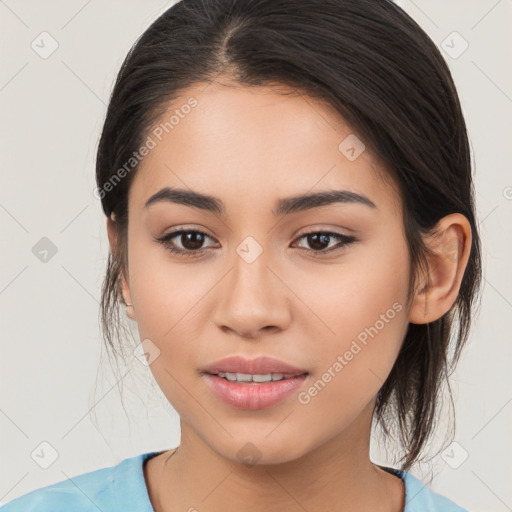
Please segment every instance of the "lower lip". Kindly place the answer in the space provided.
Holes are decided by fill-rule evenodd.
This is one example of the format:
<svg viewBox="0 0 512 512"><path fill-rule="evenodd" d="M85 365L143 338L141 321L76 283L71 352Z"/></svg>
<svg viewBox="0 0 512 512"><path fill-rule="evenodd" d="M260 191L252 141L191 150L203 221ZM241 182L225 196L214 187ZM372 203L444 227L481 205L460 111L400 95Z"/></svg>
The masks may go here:
<svg viewBox="0 0 512 512"><path fill-rule="evenodd" d="M271 407L277 404L295 392L302 386L308 375L306 374L287 379L262 383L240 383L229 381L227 379L210 374L205 374L206 379L211 389L216 396L227 404L235 408L242 409L257 410Z"/></svg>

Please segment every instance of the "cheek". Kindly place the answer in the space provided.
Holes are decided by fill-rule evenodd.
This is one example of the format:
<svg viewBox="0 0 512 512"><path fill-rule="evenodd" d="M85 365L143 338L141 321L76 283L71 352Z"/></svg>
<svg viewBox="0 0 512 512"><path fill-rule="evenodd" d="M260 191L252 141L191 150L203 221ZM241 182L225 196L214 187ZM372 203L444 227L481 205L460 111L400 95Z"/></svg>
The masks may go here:
<svg viewBox="0 0 512 512"><path fill-rule="evenodd" d="M357 257L346 259L343 265L333 269L329 280L321 279L310 293L313 303L311 308L315 310L330 329L322 338L314 337L322 344L317 346L317 356L321 356L315 377L320 377L321 383L334 382L322 388L323 399L346 404L358 401L364 404L378 391L388 376L397 357L408 326L406 302L409 274L409 261L405 242L400 240L388 241L384 238L375 241L374 247L357 253ZM321 281L324 286L321 294L318 287Z"/></svg>
<svg viewBox="0 0 512 512"><path fill-rule="evenodd" d="M140 341L149 339L148 346L158 355L150 361L150 369L156 382L168 400L181 415L185 413L190 396L183 391L183 386L188 387L197 365L196 355L198 350L197 341L201 339L200 326L205 323L196 317L201 308L202 299L213 283L205 282L203 286L194 279L193 265L178 265L170 261L163 249L149 246L144 247L141 245L130 247L130 289L132 297L137 304L136 318Z"/></svg>
<svg viewBox="0 0 512 512"><path fill-rule="evenodd" d="M201 339L200 330L201 321L196 318L201 306L201 300L213 283L206 282L202 287L194 278L192 265L182 265L182 269L177 264L172 264L163 249L149 245L135 244L130 247L130 259L129 264L131 297L136 304L136 321L140 340L150 340L145 342L150 349L150 353L157 354L150 362L150 369L157 383L170 402L174 404L180 397L180 384L191 378L198 362L193 357L197 350L193 345ZM146 353L146 345L143 345Z"/></svg>
<svg viewBox="0 0 512 512"><path fill-rule="evenodd" d="M296 320L308 322L310 329L315 316L325 341L339 349L366 329L376 323L381 327L380 317L387 312L395 324L404 322L403 315L395 315L398 309L405 311L409 277L409 261L405 241L398 237L392 238L384 233L370 242L361 245L340 258L339 263L324 265L318 264L313 273L311 266L300 269L299 275L287 274L287 280L292 283L298 295L305 298L305 303L315 315L306 315Z"/></svg>
<svg viewBox="0 0 512 512"><path fill-rule="evenodd" d="M310 385L298 398L299 403L305 406L304 413L314 416L318 415L323 418L324 428L338 431L348 426L354 420L376 395L386 380L396 360L408 325L404 306L398 301L390 302L383 300L380 305L370 302L364 304L369 308L365 314L358 312L351 315L349 311L339 313L337 323L333 324L337 333L336 342L332 343L332 336L324 337L325 342L317 353L321 360L316 366Z"/></svg>
<svg viewBox="0 0 512 512"><path fill-rule="evenodd" d="M209 278L209 272L202 272L205 279L197 280L197 268L194 264L180 263L177 257L173 257L159 244L151 240L146 240L142 236L133 242L129 250L130 289L132 297L137 303L137 309L136 313L139 329L144 336L167 342L171 342L178 332L183 333L183 329L191 329L197 324L191 320L200 308L201 301L213 284L213 276Z"/></svg>

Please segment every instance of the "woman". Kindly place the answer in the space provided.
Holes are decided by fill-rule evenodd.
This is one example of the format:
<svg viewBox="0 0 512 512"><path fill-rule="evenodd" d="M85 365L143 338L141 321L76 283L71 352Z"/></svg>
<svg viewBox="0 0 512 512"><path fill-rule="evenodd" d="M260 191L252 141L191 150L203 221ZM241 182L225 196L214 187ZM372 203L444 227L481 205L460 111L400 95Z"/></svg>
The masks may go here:
<svg viewBox="0 0 512 512"><path fill-rule="evenodd" d="M117 77L98 148L96 177L111 249L102 297L103 324L108 346L115 350L117 308L122 301L128 317L137 323L144 355L159 387L180 416L181 442L177 449L141 454L121 462L32 492L5 505L5 511L124 510L171 512L179 510L315 510L404 512L465 510L433 491L407 471L419 460L437 422L439 390L456 363L467 338L481 277L480 245L475 214L469 147L464 120L452 77L436 46L412 19L390 1L360 0L181 0L158 18L132 47ZM389 438L397 437L403 450L395 455L399 469L374 464L368 455L373 419Z"/></svg>

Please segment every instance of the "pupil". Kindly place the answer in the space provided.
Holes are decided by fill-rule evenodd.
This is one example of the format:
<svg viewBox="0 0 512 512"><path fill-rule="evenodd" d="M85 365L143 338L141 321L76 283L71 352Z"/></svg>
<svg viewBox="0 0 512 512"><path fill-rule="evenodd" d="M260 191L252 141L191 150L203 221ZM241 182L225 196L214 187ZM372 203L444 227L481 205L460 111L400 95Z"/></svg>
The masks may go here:
<svg viewBox="0 0 512 512"><path fill-rule="evenodd" d="M192 250L201 248L203 241L203 235L198 232L190 232L182 235L182 243L185 248ZM185 237L185 242L184 244L183 237Z"/></svg>
<svg viewBox="0 0 512 512"><path fill-rule="evenodd" d="M325 234L311 234L313 235L308 235L308 242L313 249L318 250L324 249L329 244L329 240L330 236ZM322 242L318 243L318 241L320 238Z"/></svg>

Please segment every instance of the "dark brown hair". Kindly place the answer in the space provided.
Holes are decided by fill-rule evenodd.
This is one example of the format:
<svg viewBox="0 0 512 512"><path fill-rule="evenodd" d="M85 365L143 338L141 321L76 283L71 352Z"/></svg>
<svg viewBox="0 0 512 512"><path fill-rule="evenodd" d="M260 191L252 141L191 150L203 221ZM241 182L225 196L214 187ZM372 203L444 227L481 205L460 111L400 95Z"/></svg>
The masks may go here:
<svg viewBox="0 0 512 512"><path fill-rule="evenodd" d="M103 211L108 217L114 212L118 231L118 252L109 256L102 292L101 319L106 344L116 353L116 334L122 347L119 310L121 273L127 269L128 192L138 165L118 179L120 170L143 143L153 124L168 108L170 103L191 84L225 78L243 86L282 84L330 103L385 164L402 198L405 231L412 267L410 292L415 286L418 269L427 268L424 238L444 216L457 212L467 217L472 229L471 252L455 304L442 318L425 325L410 324L394 367L379 392L373 417L390 437L396 435L405 452L400 467L407 471L419 458L435 427L441 388L457 362L468 335L481 281L480 243L475 213L471 158L465 122L451 73L435 44L409 15L388 0L182 0L163 13L138 39L122 64L111 96L97 153L96 180Z"/></svg>

